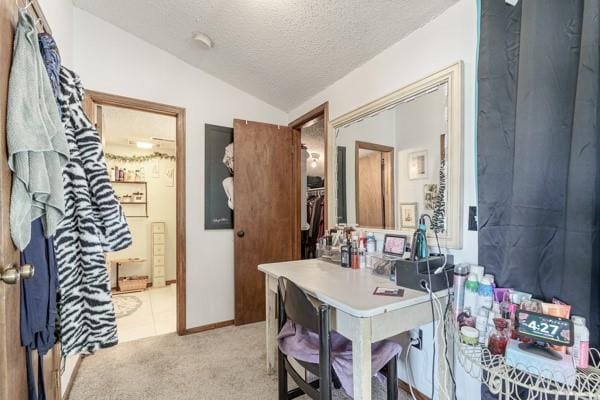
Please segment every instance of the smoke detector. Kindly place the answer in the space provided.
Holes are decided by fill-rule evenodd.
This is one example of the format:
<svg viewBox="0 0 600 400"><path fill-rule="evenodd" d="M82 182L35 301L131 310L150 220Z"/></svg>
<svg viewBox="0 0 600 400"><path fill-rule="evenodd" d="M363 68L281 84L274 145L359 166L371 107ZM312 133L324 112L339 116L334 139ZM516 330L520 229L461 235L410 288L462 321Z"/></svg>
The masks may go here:
<svg viewBox="0 0 600 400"><path fill-rule="evenodd" d="M212 48L213 46L213 42L211 38L207 35L203 33L195 33L193 36L193 40L199 43L204 47L208 49Z"/></svg>

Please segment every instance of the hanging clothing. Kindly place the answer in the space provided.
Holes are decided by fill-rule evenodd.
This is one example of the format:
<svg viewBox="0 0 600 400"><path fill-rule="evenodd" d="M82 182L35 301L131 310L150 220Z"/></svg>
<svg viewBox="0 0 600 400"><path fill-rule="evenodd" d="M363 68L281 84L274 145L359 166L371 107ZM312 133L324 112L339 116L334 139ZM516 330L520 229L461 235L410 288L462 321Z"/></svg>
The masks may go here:
<svg viewBox="0 0 600 400"><path fill-rule="evenodd" d="M41 54L51 85L54 96L58 102L58 98L60 89L60 76L61 58L56 43L51 35L44 33L40 33L38 36L39 45Z"/></svg>
<svg viewBox="0 0 600 400"><path fill-rule="evenodd" d="M63 175L65 190L65 217L56 231L55 244L59 281L59 297L60 333L63 355L93 352L98 349L117 344L117 332L109 278L106 266L104 252L121 250L132 244L132 237L122 210L111 185L98 133L83 112L82 103L84 91L78 76L66 68L61 66L59 102L71 156L70 162L65 166Z"/></svg>
<svg viewBox="0 0 600 400"><path fill-rule="evenodd" d="M20 323L21 343L26 349L26 353L29 400L45 400L43 372L43 357L56 343L55 331L57 314L57 271L53 239L44 237L41 218L32 222L31 233L31 239L28 245L21 254L21 264L30 264L34 266L35 272L31 278L21 280L20 315ZM38 356L38 387L36 388L31 359L31 350L37 350Z"/></svg>
<svg viewBox="0 0 600 400"><path fill-rule="evenodd" d="M40 52L35 24L31 16L23 10L19 10L18 21L14 38L13 59L9 81L7 111L7 138L8 164L13 174L10 210L10 228L13 241L20 250L24 249L30 241L32 221L41 217L46 237L52 236L64 214L64 191L62 177L62 168L68 160L69 152L64 130L61 123L57 106Z"/></svg>

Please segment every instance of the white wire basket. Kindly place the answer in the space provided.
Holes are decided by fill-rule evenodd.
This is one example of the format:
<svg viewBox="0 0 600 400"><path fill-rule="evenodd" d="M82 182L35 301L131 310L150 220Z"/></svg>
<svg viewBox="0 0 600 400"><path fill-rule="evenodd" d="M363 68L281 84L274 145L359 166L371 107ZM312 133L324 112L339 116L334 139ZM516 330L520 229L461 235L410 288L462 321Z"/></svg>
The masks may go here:
<svg viewBox="0 0 600 400"><path fill-rule="evenodd" d="M600 400L600 351L596 349L590 349L590 367L585 369L578 368L575 376L565 377L560 371L547 369L542 371L530 366L520 365L514 367L507 364L504 356L492 354L485 346L472 346L461 343L458 324L453 313L450 309L446 314L446 323L448 335L454 345L454 353L465 371L472 377L479 380L488 387L490 391L501 399L532 400L578 399Z"/></svg>

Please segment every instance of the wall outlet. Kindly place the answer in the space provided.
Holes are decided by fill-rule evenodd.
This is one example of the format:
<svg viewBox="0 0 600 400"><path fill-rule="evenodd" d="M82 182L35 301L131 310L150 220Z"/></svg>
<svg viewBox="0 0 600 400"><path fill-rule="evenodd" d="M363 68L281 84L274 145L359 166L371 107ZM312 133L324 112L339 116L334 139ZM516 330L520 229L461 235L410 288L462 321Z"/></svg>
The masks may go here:
<svg viewBox="0 0 600 400"><path fill-rule="evenodd" d="M411 345L415 348L419 350L422 350L423 342L423 333L422 329L418 328L419 329L412 329L410 332ZM413 343L416 341L418 343Z"/></svg>

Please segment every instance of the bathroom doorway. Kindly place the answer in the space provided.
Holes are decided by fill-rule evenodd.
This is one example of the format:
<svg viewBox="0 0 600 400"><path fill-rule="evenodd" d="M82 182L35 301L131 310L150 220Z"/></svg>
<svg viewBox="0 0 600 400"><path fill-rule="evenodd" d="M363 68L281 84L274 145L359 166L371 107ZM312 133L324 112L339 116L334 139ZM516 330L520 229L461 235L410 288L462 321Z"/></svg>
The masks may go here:
<svg viewBox="0 0 600 400"><path fill-rule="evenodd" d="M106 255L113 293L113 302L117 319L119 343L172 332L185 333L185 152L184 129L185 109L91 91L86 91L86 113L95 124L101 137L111 183L126 216L133 238L133 244L127 249Z"/></svg>

